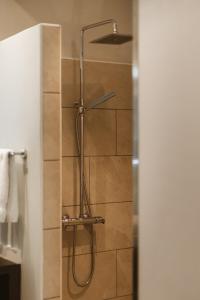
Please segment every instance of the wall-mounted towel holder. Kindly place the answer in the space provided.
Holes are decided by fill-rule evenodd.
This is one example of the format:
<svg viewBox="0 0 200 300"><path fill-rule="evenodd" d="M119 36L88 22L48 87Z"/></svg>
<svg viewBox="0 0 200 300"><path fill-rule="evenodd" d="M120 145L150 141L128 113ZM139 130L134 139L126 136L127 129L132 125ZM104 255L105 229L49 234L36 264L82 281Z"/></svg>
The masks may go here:
<svg viewBox="0 0 200 300"><path fill-rule="evenodd" d="M9 155L10 153L10 156L19 156L17 155L22 156L23 159L26 159L27 157L27 151L25 150L22 150L18 151L10 151Z"/></svg>

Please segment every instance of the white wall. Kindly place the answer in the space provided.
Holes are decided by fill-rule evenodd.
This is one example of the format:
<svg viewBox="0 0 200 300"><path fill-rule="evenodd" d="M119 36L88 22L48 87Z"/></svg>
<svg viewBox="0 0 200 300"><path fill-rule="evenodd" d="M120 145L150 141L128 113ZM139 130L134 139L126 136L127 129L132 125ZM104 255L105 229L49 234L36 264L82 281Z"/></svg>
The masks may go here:
<svg viewBox="0 0 200 300"><path fill-rule="evenodd" d="M140 163L139 208L140 220L139 224L140 232L140 300L200 300L200 294L200 150L200 36L199 32L200 24L200 0L176 0L172 1L160 0L140 0L139 25L139 49L140 83L139 87L140 125Z"/></svg>
<svg viewBox="0 0 200 300"><path fill-rule="evenodd" d="M120 32L130 34L132 31L132 4L133 0L60 0L7 0L0 0L0 40L24 29L39 23L54 23L62 25L62 33L63 39L62 43L63 53L63 57L79 57L79 52L80 30L81 26L106 19L115 18L119 23L119 28ZM87 43L86 57L90 59L102 60L109 61L126 62L130 63L132 55L132 45L129 43L119 46L115 46L115 51L108 45L97 45ZM112 26L108 25L101 28L95 29L87 33L86 37L89 41L103 34L111 33Z"/></svg>
<svg viewBox="0 0 200 300"><path fill-rule="evenodd" d="M24 148L28 150L28 170L26 188L27 195L25 201L24 232L23 240L22 279L22 300L37 300L42 299L42 197L42 178L41 173L42 169L41 134L41 111L40 107L41 103L41 62L41 46L40 35L41 27L37 26L0 42L0 148L10 148L16 150Z"/></svg>

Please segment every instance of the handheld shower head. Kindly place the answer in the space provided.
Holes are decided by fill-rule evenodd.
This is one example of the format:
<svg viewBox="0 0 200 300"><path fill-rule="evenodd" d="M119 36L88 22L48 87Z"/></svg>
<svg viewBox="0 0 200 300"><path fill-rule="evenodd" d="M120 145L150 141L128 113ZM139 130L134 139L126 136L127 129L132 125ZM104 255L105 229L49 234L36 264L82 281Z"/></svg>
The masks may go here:
<svg viewBox="0 0 200 300"><path fill-rule="evenodd" d="M110 92L92 101L91 102L87 107L87 111L89 109L92 109L99 105L100 105L112 98L112 97L116 96L115 92Z"/></svg>

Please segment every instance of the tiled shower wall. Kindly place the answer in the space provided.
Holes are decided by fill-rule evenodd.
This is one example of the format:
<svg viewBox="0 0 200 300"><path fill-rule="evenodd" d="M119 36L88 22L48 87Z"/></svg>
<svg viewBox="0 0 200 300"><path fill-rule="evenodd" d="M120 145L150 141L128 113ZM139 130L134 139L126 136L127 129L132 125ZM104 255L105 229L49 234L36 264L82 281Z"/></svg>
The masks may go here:
<svg viewBox="0 0 200 300"><path fill-rule="evenodd" d="M72 233L70 229L63 233L63 300L94 300L112 299L131 300L132 290L132 248L133 244L132 227L132 220L133 212L132 208L133 196L132 167L131 161L132 151L132 88L131 65L125 64L94 62L86 62L86 85L85 90L87 102L110 91L115 91L117 96L95 109L88 111L86 115L85 142L85 160L86 178L90 199L91 207L93 214L105 217L106 221L105 225L95 225L96 255L96 263L94 277L89 287L83 289L76 286L73 281L71 269L72 249ZM62 191L63 207L63 213L71 216L78 216L79 208L79 179L77 149L75 136L75 115L74 102L79 100L79 60L62 59L62 116L63 120L62 143L62 173L63 187ZM90 262L89 234L83 227L79 227L77 235L76 266L78 276L82 281L88 275Z"/></svg>
<svg viewBox="0 0 200 300"><path fill-rule="evenodd" d="M61 224L61 144L61 26L49 26L43 26L42 37L42 43L43 47L42 60L43 77L42 84L43 92L42 96L43 128L43 189L44 193L43 212L43 242L44 248L43 295L44 299L60 300L61 292L61 233L62 229Z"/></svg>

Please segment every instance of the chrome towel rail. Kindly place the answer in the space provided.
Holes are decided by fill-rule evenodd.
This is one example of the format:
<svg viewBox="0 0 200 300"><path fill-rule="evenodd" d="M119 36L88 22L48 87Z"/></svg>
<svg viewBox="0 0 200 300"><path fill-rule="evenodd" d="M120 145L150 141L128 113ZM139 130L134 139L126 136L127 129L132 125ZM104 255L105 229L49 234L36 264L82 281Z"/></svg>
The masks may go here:
<svg viewBox="0 0 200 300"><path fill-rule="evenodd" d="M26 159L27 157L27 151L25 150L22 150L18 151L10 151L9 155L10 153L10 156L22 156L22 158Z"/></svg>

